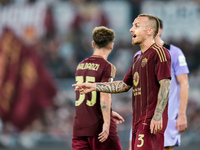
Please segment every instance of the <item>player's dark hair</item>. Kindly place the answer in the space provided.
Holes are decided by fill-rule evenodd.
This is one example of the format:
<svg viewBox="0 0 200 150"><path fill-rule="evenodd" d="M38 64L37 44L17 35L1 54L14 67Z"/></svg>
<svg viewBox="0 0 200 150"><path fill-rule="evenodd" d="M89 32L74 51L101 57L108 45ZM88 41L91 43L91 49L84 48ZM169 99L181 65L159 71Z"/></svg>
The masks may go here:
<svg viewBox="0 0 200 150"><path fill-rule="evenodd" d="M157 16L158 22L159 20L160 29L163 29L163 21L159 18Z"/></svg>
<svg viewBox="0 0 200 150"><path fill-rule="evenodd" d="M93 31L93 39L96 47L99 48L106 47L111 43L114 41L115 36L115 32L111 29L108 28L104 26L99 26L101 27L95 27Z"/></svg>
<svg viewBox="0 0 200 150"><path fill-rule="evenodd" d="M147 17L151 22L152 20L152 26L154 29L154 33L153 37L155 38L158 33L160 28L160 24L158 18L152 15L146 14L141 14L137 16L140 17Z"/></svg>

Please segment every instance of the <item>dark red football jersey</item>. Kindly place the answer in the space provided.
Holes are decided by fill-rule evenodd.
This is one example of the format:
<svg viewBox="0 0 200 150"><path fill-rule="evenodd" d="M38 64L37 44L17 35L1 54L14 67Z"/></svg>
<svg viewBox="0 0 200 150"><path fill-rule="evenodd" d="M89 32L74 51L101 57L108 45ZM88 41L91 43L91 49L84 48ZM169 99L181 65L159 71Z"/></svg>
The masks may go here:
<svg viewBox="0 0 200 150"><path fill-rule="evenodd" d="M163 47L158 46L157 44L153 44L150 48L143 53L136 55L136 56L133 61L132 65L128 72L126 74L123 80L126 84L131 86L133 87L132 96L133 118L133 123L132 121L133 129L134 131L134 126L143 120L145 123L145 119L153 117L157 102L157 98L160 85L159 84L159 80L166 79L171 79L171 57L169 51ZM167 117L167 105L163 113L163 117Z"/></svg>
<svg viewBox="0 0 200 150"><path fill-rule="evenodd" d="M76 109L76 114L74 124L73 132L73 136L98 136L99 133L102 132L103 118L100 105L100 93L95 91L91 92L92 93L83 94L81 95L77 90L76 95L76 99L75 103ZM88 82L107 82L111 81L115 78L116 70L115 66L100 56L93 55L79 63L76 70L75 77L77 83ZM112 118L111 116L110 136L116 136L117 134L116 124Z"/></svg>

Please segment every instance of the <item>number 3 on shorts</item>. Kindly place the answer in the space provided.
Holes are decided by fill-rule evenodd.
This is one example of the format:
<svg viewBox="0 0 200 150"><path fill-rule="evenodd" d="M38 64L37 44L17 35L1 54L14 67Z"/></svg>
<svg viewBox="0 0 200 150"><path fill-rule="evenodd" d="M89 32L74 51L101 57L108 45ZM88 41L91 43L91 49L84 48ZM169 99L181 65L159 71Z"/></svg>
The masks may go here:
<svg viewBox="0 0 200 150"><path fill-rule="evenodd" d="M137 147L142 147L144 143L144 138L143 140L144 134L139 134L138 137L139 135L138 140L142 141L141 142L141 144L138 144Z"/></svg>

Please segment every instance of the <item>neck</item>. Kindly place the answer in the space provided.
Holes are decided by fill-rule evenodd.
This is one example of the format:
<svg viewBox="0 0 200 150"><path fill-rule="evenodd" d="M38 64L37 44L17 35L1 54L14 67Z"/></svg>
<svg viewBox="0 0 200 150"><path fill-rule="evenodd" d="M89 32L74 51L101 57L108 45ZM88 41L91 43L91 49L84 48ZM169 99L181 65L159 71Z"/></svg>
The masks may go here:
<svg viewBox="0 0 200 150"><path fill-rule="evenodd" d="M146 50L148 50L150 46L154 44L155 42L153 38L149 38L147 39L140 44L140 48L141 48L143 54Z"/></svg>
<svg viewBox="0 0 200 150"><path fill-rule="evenodd" d="M94 49L94 51L93 55L97 55L102 57L106 60L107 60L109 53L110 55L111 50L105 49Z"/></svg>
<svg viewBox="0 0 200 150"><path fill-rule="evenodd" d="M156 36L155 41L158 45L163 46L164 45L164 41L160 38L162 37L157 37Z"/></svg>

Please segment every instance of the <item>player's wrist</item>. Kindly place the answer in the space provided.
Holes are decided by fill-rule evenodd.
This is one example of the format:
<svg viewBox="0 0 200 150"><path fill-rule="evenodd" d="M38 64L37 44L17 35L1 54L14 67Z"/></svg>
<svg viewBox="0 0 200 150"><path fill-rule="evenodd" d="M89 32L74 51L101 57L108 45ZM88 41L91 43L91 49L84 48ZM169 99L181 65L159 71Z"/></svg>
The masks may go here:
<svg viewBox="0 0 200 150"><path fill-rule="evenodd" d="M186 116L186 112L179 112L179 116Z"/></svg>
<svg viewBox="0 0 200 150"><path fill-rule="evenodd" d="M98 90L97 87L97 83L94 83L94 90Z"/></svg>
<svg viewBox="0 0 200 150"><path fill-rule="evenodd" d="M108 121L106 122L104 122L105 127L106 126L110 126L110 122Z"/></svg>

